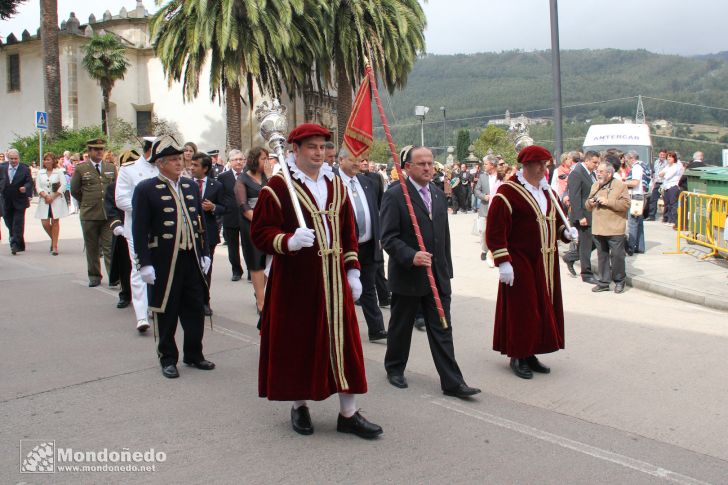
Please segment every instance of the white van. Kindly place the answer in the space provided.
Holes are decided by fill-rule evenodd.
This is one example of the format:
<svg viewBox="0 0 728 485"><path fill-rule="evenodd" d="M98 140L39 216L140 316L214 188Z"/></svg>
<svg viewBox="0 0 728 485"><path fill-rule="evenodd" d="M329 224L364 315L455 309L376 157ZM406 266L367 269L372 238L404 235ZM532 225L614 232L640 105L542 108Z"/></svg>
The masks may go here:
<svg viewBox="0 0 728 485"><path fill-rule="evenodd" d="M588 131L583 144L584 151L592 150L599 152L611 148L615 148L621 151L626 152L634 149L639 155L639 159L652 165L652 144L650 130L648 124L605 124L603 125L593 125L589 127Z"/></svg>

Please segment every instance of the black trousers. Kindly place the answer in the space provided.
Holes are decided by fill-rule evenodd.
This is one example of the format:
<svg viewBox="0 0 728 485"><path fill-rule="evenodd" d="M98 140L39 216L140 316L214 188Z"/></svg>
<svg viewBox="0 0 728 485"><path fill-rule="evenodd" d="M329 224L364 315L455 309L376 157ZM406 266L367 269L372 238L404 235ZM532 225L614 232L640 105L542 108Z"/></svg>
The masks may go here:
<svg viewBox="0 0 728 485"><path fill-rule="evenodd" d="M465 211L469 210L470 202L470 192L468 187L461 184L453 189L452 194L452 203L453 213L456 213L458 210Z"/></svg>
<svg viewBox="0 0 728 485"><path fill-rule="evenodd" d="M243 235L239 227L225 226L223 229L224 238L227 243L228 254L228 258L231 265L232 274L242 276L243 274L243 269L241 263L240 253L242 245L242 239Z"/></svg>
<svg viewBox="0 0 728 485"><path fill-rule="evenodd" d="M384 330L384 322L381 310L378 305L376 286L375 282L378 262L374 260L375 241L368 241L359 245L359 259L361 266L360 275L360 279L362 286L362 293L359 299L368 329L369 336L371 336Z"/></svg>
<svg viewBox="0 0 728 485"><path fill-rule="evenodd" d="M20 209L16 208L12 202L12 201L5 200L4 211L3 218L10 234L10 247L23 252L25 249L24 230L25 220L25 214L26 208Z"/></svg>
<svg viewBox="0 0 728 485"><path fill-rule="evenodd" d="M656 182L652 191L649 197L648 209L646 218L651 219L656 219L659 197L660 199L660 194L659 190L663 183Z"/></svg>
<svg viewBox="0 0 728 485"><path fill-rule="evenodd" d="M210 263L210 267L208 272L205 276L208 288L211 288L211 278L213 267L214 260L214 256L216 245L210 245L209 249L211 262ZM207 303L205 304L209 304L209 297ZM209 291L208 294L209 296Z"/></svg>
<svg viewBox="0 0 728 485"><path fill-rule="evenodd" d="M386 276L385 277L384 262L382 261L377 263L377 267L375 277L376 293L377 291L378 300L380 304L389 301L391 297L388 286L388 282Z"/></svg>
<svg viewBox="0 0 728 485"><path fill-rule="evenodd" d="M198 269L194 251L187 250L178 252L173 279L166 307L165 312L155 314L158 331L159 341L157 350L161 365L165 366L178 363L179 353L174 339L178 320L184 331L184 339L183 350L185 359L195 361L203 360L202 345L204 322L204 283Z"/></svg>
<svg viewBox="0 0 728 485"><path fill-rule="evenodd" d="M439 320L434 300L431 293L425 296L409 296L392 293L391 315L388 329L387 350L385 356L385 368L388 375L403 375L408 361L415 316L421 305L425 320L429 345L435 366L440 377L442 390L452 390L465 382L455 358L450 313L451 296L440 294L441 300L448 324L448 329L443 329Z"/></svg>
<svg viewBox="0 0 728 485"><path fill-rule="evenodd" d="M591 265L591 253L596 247L592 235L591 226L582 226L576 221L571 223L577 228L579 235L577 251L570 250L564 253L563 260L569 262L580 261L580 274L583 279L593 275L593 271Z"/></svg>
<svg viewBox="0 0 728 485"><path fill-rule="evenodd" d="M123 236L119 236L119 239L124 240L123 247L125 254L119 256L119 260L117 264L117 268L120 287L119 298L128 301L132 301L131 284L130 280L131 276L131 261L129 257L128 247Z"/></svg>
<svg viewBox="0 0 728 485"><path fill-rule="evenodd" d="M616 283L624 282L626 277L625 268L625 239L623 235L616 235L614 236L594 236L598 254L598 279L600 285L608 285L612 280Z"/></svg>
<svg viewBox="0 0 728 485"><path fill-rule="evenodd" d="M663 196L664 202L663 222L667 222L673 224L677 224L678 214L678 203L681 190L679 186L673 186L664 192Z"/></svg>

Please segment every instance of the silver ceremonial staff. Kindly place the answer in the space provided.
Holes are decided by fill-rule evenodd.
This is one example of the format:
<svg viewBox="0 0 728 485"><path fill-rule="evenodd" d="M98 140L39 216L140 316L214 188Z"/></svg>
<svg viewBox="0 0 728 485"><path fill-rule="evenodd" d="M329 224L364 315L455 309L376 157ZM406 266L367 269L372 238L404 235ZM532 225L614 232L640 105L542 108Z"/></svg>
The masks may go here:
<svg viewBox="0 0 728 485"><path fill-rule="evenodd" d="M257 106L255 113L256 117L260 124L260 133L263 139L267 141L270 148L277 157L287 186L299 226L302 228L307 228L299 202L285 157L284 148L286 144L287 123L286 112L286 107L280 104L277 99L273 99L269 104L266 100Z"/></svg>
<svg viewBox="0 0 728 485"><path fill-rule="evenodd" d="M524 148L534 144L534 140L530 136L528 132L528 124L525 118L520 117L510 123L511 125L509 130L515 146L516 152L520 152ZM552 203L556 209L567 230L571 231L571 225L555 195L550 185L548 185L548 190Z"/></svg>

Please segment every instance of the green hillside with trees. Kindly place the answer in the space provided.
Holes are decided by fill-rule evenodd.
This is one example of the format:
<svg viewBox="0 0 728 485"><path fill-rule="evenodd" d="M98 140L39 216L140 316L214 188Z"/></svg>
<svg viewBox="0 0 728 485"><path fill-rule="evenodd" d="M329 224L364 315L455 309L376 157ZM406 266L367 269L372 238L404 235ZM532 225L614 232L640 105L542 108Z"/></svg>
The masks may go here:
<svg viewBox="0 0 728 485"><path fill-rule="evenodd" d="M721 126L728 134L728 62L718 57L686 57L656 54L643 50L628 51L612 49L561 51L562 89L565 124L565 139L582 137L586 129L585 120L604 121L614 116L635 117L637 94L643 95L647 120L666 119L676 126L675 136L690 138L702 136L689 128L693 123L720 127L714 141L727 139L720 132ZM483 53L468 55L427 55L417 60L404 89L389 96L383 93L385 107L397 144L419 142L420 134L419 121L413 116L414 106L425 105L431 107L425 122L425 143L430 146L455 145L458 130L464 128L471 131L471 139L475 140L490 118L502 117L507 109L515 116L523 112L532 117L551 117L552 98L551 51L524 52L508 51L500 53ZM553 139L553 126L534 127L536 137L546 144ZM680 140L656 140L654 144L675 146ZM577 140L565 140L566 148L575 148L581 143ZM692 104L727 108L722 110L709 109ZM443 123L441 106L445 106L447 122ZM658 98L690 104L682 104L650 99ZM375 136L383 137L382 129L375 129ZM721 145L711 145L719 153ZM594 103L575 107L569 105ZM629 98L619 101L601 101Z"/></svg>

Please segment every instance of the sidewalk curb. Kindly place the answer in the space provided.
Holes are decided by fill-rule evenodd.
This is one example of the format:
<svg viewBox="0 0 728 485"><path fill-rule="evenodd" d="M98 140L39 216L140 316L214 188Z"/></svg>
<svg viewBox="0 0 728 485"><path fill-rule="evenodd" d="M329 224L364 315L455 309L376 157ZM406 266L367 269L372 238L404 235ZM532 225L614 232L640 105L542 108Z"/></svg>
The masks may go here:
<svg viewBox="0 0 728 485"><path fill-rule="evenodd" d="M718 297L662 284L646 278L638 276L632 276L628 275L626 278L627 285L636 288L687 302L704 306L714 309L728 312L728 302Z"/></svg>

